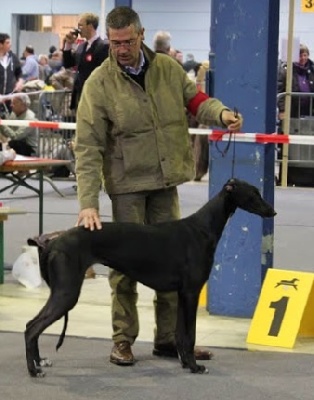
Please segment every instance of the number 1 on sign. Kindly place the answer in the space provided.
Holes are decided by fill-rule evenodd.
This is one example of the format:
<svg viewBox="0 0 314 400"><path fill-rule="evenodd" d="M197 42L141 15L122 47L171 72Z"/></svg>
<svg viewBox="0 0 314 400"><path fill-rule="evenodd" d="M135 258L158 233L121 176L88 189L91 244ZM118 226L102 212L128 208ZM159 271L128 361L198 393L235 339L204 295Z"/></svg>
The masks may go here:
<svg viewBox="0 0 314 400"><path fill-rule="evenodd" d="M284 296L279 300L275 302L271 302L270 304L270 308L274 308L275 309L274 316L270 329L268 333L269 336L278 336L281 326L282 322L284 318L288 303L289 297Z"/></svg>

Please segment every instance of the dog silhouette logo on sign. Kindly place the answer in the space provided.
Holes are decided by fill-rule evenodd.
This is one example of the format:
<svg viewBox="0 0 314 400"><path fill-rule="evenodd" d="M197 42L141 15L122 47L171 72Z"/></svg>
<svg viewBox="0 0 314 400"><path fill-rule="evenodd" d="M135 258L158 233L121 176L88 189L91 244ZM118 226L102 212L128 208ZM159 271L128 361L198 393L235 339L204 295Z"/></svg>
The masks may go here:
<svg viewBox="0 0 314 400"><path fill-rule="evenodd" d="M275 289L276 288L280 286L290 286L294 288L296 291L298 288L296 281L297 282L300 280L297 278L295 278L291 280L282 280L276 283L278 284L275 285Z"/></svg>

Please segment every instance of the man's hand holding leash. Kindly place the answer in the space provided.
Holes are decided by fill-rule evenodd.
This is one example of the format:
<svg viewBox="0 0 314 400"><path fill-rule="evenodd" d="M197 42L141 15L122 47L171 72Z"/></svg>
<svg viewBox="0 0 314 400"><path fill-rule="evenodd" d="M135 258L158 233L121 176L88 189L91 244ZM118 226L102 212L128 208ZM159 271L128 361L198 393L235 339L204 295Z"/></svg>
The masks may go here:
<svg viewBox="0 0 314 400"><path fill-rule="evenodd" d="M221 115L221 119L224 124L230 132L239 132L243 124L243 120L242 115L237 112L237 110L233 111L226 109L222 111Z"/></svg>

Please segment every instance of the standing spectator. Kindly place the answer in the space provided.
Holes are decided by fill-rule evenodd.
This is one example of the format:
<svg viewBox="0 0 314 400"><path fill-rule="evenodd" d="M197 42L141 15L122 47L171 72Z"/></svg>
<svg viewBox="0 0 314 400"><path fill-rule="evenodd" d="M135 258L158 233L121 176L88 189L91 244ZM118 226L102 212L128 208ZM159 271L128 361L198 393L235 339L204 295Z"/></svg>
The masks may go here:
<svg viewBox="0 0 314 400"><path fill-rule="evenodd" d="M53 45L52 44L49 48L48 59L51 59L52 58L52 54L56 51L57 51L57 48Z"/></svg>
<svg viewBox="0 0 314 400"><path fill-rule="evenodd" d="M23 54L25 58L25 62L23 66L22 67L22 74L23 78L27 83L27 81L39 79L39 65L32 46L29 45L25 47Z"/></svg>
<svg viewBox="0 0 314 400"><path fill-rule="evenodd" d="M106 28L111 51L110 56L86 81L77 113L77 127L75 144L76 168L80 211L77 224L83 224L86 229L102 229L99 216L99 190L104 176L106 190L111 200L114 221L150 224L178 219L180 215L177 185L190 180L194 177L194 164L185 110L185 106L203 123L228 127L232 131L238 131L242 124L242 118L236 119L233 113L218 100L198 91L195 84L189 80L181 65L167 55L155 53L144 44L144 29L137 13L129 7L116 7L106 17ZM136 282L117 271L111 270L109 279L112 290L112 316L114 345L110 357L111 362L120 365L131 365L135 362L131 347L138 335L139 327L136 304L137 300ZM165 293L158 292L154 301L156 325L153 354L160 356L177 357L175 334L177 315L177 292ZM196 353L197 358L209 359L212 354L207 350Z"/></svg>
<svg viewBox="0 0 314 400"><path fill-rule="evenodd" d="M103 41L98 34L97 30L99 23L99 18L97 15L90 13L84 13L79 18L77 30L72 30L66 35L63 53L63 64L66 69L73 67L76 67L77 71L73 86L70 109L76 111L85 81L88 78L95 68L99 66L108 56L109 48L108 44ZM91 266L86 273L86 278L91 278L95 277L95 272ZM78 34L86 40L80 44L74 49Z"/></svg>
<svg viewBox="0 0 314 400"><path fill-rule="evenodd" d="M169 32L165 31L159 31L154 35L153 42L153 46L154 50L156 53L160 53L169 54L171 46L171 36Z"/></svg>
<svg viewBox="0 0 314 400"><path fill-rule="evenodd" d="M65 38L65 44L63 50L63 66L67 69L76 66L77 68L77 72L72 93L71 108L76 110L81 94L84 83L94 69L99 66L108 55L109 46L101 39L97 33L97 29L99 24L99 18L97 15L90 13L85 13L80 16L78 23L78 30L81 37L86 39L86 41L78 45L75 51L73 50L77 37L78 32L73 30L68 33Z"/></svg>
<svg viewBox="0 0 314 400"><path fill-rule="evenodd" d="M0 126L0 133L2 137L2 143L8 143L9 147L15 150L19 154L27 156L35 155L37 153L38 141L38 136L36 128L28 127L18 127ZM37 120L33 111L29 109L31 103L28 95L24 93L16 94L12 99L12 111L9 117L10 120Z"/></svg>
<svg viewBox="0 0 314 400"><path fill-rule="evenodd" d="M62 68L63 62L63 55L62 51L55 50L52 54L50 58L48 63L50 68L51 68L51 74L53 74L57 72Z"/></svg>
<svg viewBox="0 0 314 400"><path fill-rule="evenodd" d="M199 66L201 64L196 61L195 60L194 55L190 53L188 53L186 57L186 61L183 64L183 68L187 73L191 70L195 70L195 76L197 72L197 70L196 70Z"/></svg>
<svg viewBox="0 0 314 400"><path fill-rule="evenodd" d="M314 93L314 63L309 57L309 50L307 46L300 44L299 61L293 63L292 72L292 81L291 92ZM302 116L313 116L313 109L314 101L308 96L300 97L292 96L291 103L291 118L298 118ZM278 93L284 93L286 90L286 85L287 65L283 62L278 70ZM281 121L285 118L285 97L281 96L278 101L279 119Z"/></svg>
<svg viewBox="0 0 314 400"><path fill-rule="evenodd" d="M40 54L38 57L39 71L39 79L43 81L47 84L49 83L48 80L52 73L51 67L49 65L49 60L48 56L44 54Z"/></svg>
<svg viewBox="0 0 314 400"><path fill-rule="evenodd" d="M11 93L15 91L20 91L23 85L22 72L20 62L18 58L11 50L11 43L10 36L5 33L0 33L0 94L6 95ZM0 115L3 115L6 110L2 103L0 106ZM9 110L11 110L10 101L4 103Z"/></svg>

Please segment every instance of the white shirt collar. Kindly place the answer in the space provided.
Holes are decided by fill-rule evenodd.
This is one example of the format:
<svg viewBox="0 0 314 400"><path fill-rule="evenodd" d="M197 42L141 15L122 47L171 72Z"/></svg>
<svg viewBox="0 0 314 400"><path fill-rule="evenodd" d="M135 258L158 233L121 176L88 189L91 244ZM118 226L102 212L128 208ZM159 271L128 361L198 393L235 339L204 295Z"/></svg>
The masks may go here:
<svg viewBox="0 0 314 400"><path fill-rule="evenodd" d="M142 71L143 67L145 64L145 60L143 51L140 48L140 59L139 66L136 68L128 66L125 66L124 69L127 70L125 71L134 75L138 75Z"/></svg>
<svg viewBox="0 0 314 400"><path fill-rule="evenodd" d="M93 42L99 38L99 35L96 33L94 36L87 41L87 45L86 50L88 50L91 46Z"/></svg>

